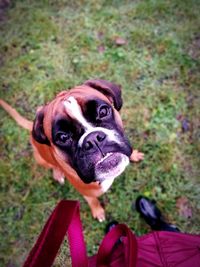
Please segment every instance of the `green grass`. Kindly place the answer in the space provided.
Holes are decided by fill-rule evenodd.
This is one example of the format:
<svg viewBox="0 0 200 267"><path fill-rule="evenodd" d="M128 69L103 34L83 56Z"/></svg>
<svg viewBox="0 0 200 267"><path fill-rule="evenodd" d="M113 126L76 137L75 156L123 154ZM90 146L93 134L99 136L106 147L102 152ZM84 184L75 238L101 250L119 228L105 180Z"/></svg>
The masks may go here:
<svg viewBox="0 0 200 267"><path fill-rule="evenodd" d="M139 235L149 231L148 227L130 207L137 195L142 194L156 199L166 216L183 231L194 233L199 232L200 218L200 151L199 138L200 114L199 73L200 69L199 34L200 23L199 18L200 4L199 0L185 1L178 0L121 1L92 1L30 1L16 1L3 11L4 15L0 22L1 40L0 38L1 64L0 74L1 97L7 101L29 119L34 119L36 107L52 99L55 94L65 88L69 88L81 83L90 78L97 77L113 81L122 85L124 104L121 112L125 128L133 147L145 153L145 160L138 164L132 164L115 182L109 192L101 197L101 201L105 205L108 221L113 219L126 223ZM78 199L81 203L81 215L89 255L95 253L103 236L106 222L101 224L93 220L88 207L82 198L67 182L62 186L53 181L51 172L43 169L34 162L27 132L16 125L3 110L0 110L1 133L0 137L1 149L0 175L1 182L0 201L1 205L0 222L1 245L0 256L0 266L21 266L52 209L61 198ZM177 199L182 196L187 197L193 212L192 218L185 218L179 215L176 205ZM126 44L120 46L116 45L116 36L126 40ZM182 125L186 120L186 128L183 132ZM57 265L65 266L59 259Z"/></svg>

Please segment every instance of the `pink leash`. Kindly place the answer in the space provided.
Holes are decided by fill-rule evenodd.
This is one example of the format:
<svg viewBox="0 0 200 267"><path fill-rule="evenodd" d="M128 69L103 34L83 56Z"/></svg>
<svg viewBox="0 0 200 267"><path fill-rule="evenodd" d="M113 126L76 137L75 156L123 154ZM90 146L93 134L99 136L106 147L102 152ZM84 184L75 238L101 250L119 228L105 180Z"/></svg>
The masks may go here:
<svg viewBox="0 0 200 267"><path fill-rule="evenodd" d="M114 259L112 258L114 249L116 248L116 244L121 237L121 243L120 243L122 250L116 250L114 251L122 253L122 255L118 253L123 258L123 252L125 257L126 267L131 267L136 266L137 250L137 242L135 236L127 226L123 224L120 224L113 228L104 238L99 248L98 254L92 259L88 259L83 234L79 211L79 202L75 201L62 200L58 204L50 216L45 225L34 246L28 256L23 266L24 267L51 267L61 245L65 235L68 234L68 237L72 263L72 267L105 266L110 266L110 262Z"/></svg>
<svg viewBox="0 0 200 267"><path fill-rule="evenodd" d="M76 201L71 201L61 200L54 210L45 225L36 243L30 253L23 266L24 267L50 267L53 263L59 249L66 233L68 232L68 236L69 240L72 263L73 267L88 267L88 261L84 239L82 229L79 212L79 203Z"/></svg>

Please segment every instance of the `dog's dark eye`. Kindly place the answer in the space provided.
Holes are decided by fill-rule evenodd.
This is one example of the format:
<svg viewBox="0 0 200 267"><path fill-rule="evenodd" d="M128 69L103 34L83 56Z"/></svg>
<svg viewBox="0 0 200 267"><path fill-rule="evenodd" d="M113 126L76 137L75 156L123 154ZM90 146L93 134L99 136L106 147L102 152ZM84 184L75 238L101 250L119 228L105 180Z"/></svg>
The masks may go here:
<svg viewBox="0 0 200 267"><path fill-rule="evenodd" d="M101 119L109 115L110 113L110 107L104 105L102 106L101 106L99 110L99 114L98 114L100 119Z"/></svg>
<svg viewBox="0 0 200 267"><path fill-rule="evenodd" d="M70 133L58 132L56 135L56 141L63 143L65 143L71 138L71 134Z"/></svg>

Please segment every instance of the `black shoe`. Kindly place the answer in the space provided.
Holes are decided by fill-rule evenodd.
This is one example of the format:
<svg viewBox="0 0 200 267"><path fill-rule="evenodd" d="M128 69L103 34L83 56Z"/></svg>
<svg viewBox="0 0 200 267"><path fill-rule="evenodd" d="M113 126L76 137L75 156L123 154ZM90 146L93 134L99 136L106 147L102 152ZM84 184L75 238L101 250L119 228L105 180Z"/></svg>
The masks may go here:
<svg viewBox="0 0 200 267"><path fill-rule="evenodd" d="M105 233L108 234L106 233L110 232L110 230L114 228L118 223L118 222L114 220L115 221L112 221L106 225Z"/></svg>
<svg viewBox="0 0 200 267"><path fill-rule="evenodd" d="M156 205L155 201L149 199L146 197L140 196L136 199L135 206L136 210L139 212L142 217L151 228L153 230L168 231L179 232L180 230L175 226L166 222L165 221L162 215L160 210L156 207Z"/></svg>
<svg viewBox="0 0 200 267"><path fill-rule="evenodd" d="M114 220L115 221L112 221L106 225L105 233L107 234L109 232L117 225L118 225L118 222ZM115 246L115 247L119 245L121 243L121 239L120 238L116 241Z"/></svg>

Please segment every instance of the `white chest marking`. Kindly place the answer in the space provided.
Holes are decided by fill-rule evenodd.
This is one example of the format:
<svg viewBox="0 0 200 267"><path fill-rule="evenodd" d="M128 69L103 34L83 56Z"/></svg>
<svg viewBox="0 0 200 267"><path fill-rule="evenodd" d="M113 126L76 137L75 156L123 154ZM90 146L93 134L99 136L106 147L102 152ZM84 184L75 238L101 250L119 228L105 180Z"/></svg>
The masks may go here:
<svg viewBox="0 0 200 267"><path fill-rule="evenodd" d="M105 193L111 186L114 180L114 178L112 179L105 179L101 184L102 191Z"/></svg>

